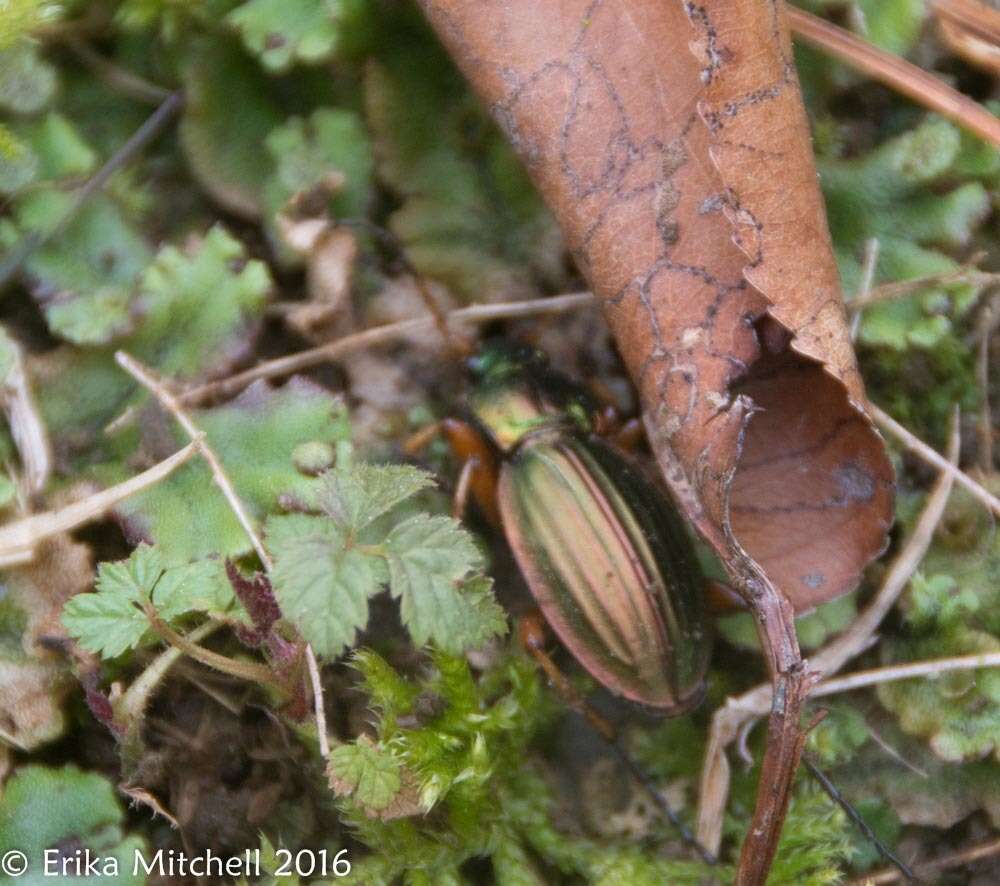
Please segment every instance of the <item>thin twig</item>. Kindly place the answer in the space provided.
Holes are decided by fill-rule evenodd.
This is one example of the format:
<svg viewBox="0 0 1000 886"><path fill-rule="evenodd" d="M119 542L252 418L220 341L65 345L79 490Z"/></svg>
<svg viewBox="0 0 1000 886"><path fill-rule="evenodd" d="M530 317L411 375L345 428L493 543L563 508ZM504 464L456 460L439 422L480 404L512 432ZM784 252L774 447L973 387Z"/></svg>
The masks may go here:
<svg viewBox="0 0 1000 886"><path fill-rule="evenodd" d="M117 351L115 357L116 361L155 396L167 411L175 418L197 447L210 468L213 478L250 541L260 560L268 573L273 571L274 565L220 461L214 451L173 394L153 373L125 352ZM325 759L329 753L322 685L318 666L311 646L306 643L306 660L313 692L315 711L320 747Z"/></svg>
<svg viewBox="0 0 1000 886"><path fill-rule="evenodd" d="M857 311L882 302L899 299L927 289L948 287L962 284L984 287L1000 284L1000 274L980 270L974 267L966 267L924 277L888 283L872 288L867 294L859 292L845 303L849 311Z"/></svg>
<svg viewBox="0 0 1000 886"><path fill-rule="evenodd" d="M841 809L855 825L866 839L875 846L880 855L896 868L903 878L912 883L916 883L916 878L911 869L881 841L872 829L851 803L849 803L822 769L806 755L802 758L806 768L827 794Z"/></svg>
<svg viewBox="0 0 1000 886"><path fill-rule="evenodd" d="M942 471L949 472L957 483L965 488L987 508L1000 517L1000 500L980 484L947 460L890 416L874 404L870 404L870 411L877 424L885 431L897 439L909 450L928 463Z"/></svg>
<svg viewBox="0 0 1000 886"><path fill-rule="evenodd" d="M158 105L168 99L171 94L168 90L156 85L133 73L118 66L97 52L76 34L69 32L61 36L62 41L81 62L92 70L111 88L126 96L148 104Z"/></svg>
<svg viewBox="0 0 1000 886"><path fill-rule="evenodd" d="M944 509L953 484L953 474L943 470L929 497L912 533L891 565L879 590L870 604L845 633L830 643L809 661L809 667L830 676L851 658L867 648L878 625L892 607L925 554ZM697 838L710 849L717 852L721 840L722 820L729 793L730 772L726 749L755 720L768 714L773 702L773 691L771 683L763 683L735 698L730 698L713 715L700 783ZM957 462L959 448L958 421L956 412L949 443L949 456Z"/></svg>
<svg viewBox="0 0 1000 886"><path fill-rule="evenodd" d="M1000 838L993 838L983 843L918 864L913 865L914 871L920 878L952 868L958 867L995 856L1000 855ZM894 868L889 868L863 875L851 881L847 886L881 886L899 881L901 874Z"/></svg>
<svg viewBox="0 0 1000 886"><path fill-rule="evenodd" d="M993 473L994 468L993 453L995 433L991 414L990 391L990 352L992 341L992 331L998 319L997 300L984 305L978 325L980 332L978 347L977 380L982 398L977 426L978 446L977 459L980 470L989 475Z"/></svg>
<svg viewBox="0 0 1000 886"><path fill-rule="evenodd" d="M829 778L806 754L802 759L806 768L827 794L845 813L869 842L873 844L881 855L894 866L903 877L909 882L915 882L916 878L910 868L881 841L857 810L847 801Z"/></svg>
<svg viewBox="0 0 1000 886"><path fill-rule="evenodd" d="M215 452L207 442L203 434L185 412L177 399L154 373L124 351L117 351L114 357L119 365L152 393L163 406L178 422L197 448L209 466L213 480L222 493L266 569L271 572L273 565L242 503L236 493Z"/></svg>
<svg viewBox="0 0 1000 886"><path fill-rule="evenodd" d="M53 239L63 234L89 198L101 190L114 173L126 165L162 131L182 106L184 97L179 93L172 93L120 148L77 192L73 201L53 228L43 232L32 232L23 236L11 250L0 267L0 289L19 271L24 262L37 250Z"/></svg>
<svg viewBox="0 0 1000 886"><path fill-rule="evenodd" d="M57 510L36 514L0 528L0 566L4 566L27 554L29 559L33 547L48 537L71 530L100 517L122 500L157 483L191 458L197 451L197 443L192 443L145 471L121 483Z"/></svg>
<svg viewBox="0 0 1000 886"><path fill-rule="evenodd" d="M863 300L869 297L874 284L880 250L880 241L875 236L866 241L861 277L856 298ZM852 341L856 338L861 322L861 313L856 313L852 320L850 329Z"/></svg>
<svg viewBox="0 0 1000 886"><path fill-rule="evenodd" d="M433 317L422 317L374 327L336 340L327 344L261 363L243 372L189 389L177 395L177 402L187 406L232 396L257 380L283 377L325 363L366 348L403 339L415 333L436 329ZM593 302L591 293L574 293L559 296L519 302L471 306L449 312L446 316L447 322L487 323L495 320L565 312ZM106 433L113 433L128 425L135 418L136 412L131 408L111 422L106 429Z"/></svg>
<svg viewBox="0 0 1000 886"><path fill-rule="evenodd" d="M324 699L320 671L314 652L310 644L306 644L305 651L306 661L313 690L313 696L318 739L321 756L325 759L329 757L330 749L326 723Z"/></svg>
<svg viewBox="0 0 1000 886"><path fill-rule="evenodd" d="M995 652L928 660L917 662L892 665L858 672L822 681L812 690L811 697L825 696L883 683L936 675L942 673L1000 667L1000 652Z"/></svg>
<svg viewBox="0 0 1000 886"><path fill-rule="evenodd" d="M987 109L967 96L953 89L934 76L901 58L876 47L849 32L794 6L787 5L787 13L792 31L796 36L854 68L894 89L919 104L938 113L996 146L1000 146L1000 120Z"/></svg>

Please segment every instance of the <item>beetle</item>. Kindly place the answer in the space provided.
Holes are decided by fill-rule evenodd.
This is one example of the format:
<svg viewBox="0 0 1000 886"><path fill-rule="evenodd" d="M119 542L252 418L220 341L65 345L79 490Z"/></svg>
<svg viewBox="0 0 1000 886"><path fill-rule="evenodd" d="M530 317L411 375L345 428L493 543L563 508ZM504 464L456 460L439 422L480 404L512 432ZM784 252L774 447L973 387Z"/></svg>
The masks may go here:
<svg viewBox="0 0 1000 886"><path fill-rule="evenodd" d="M489 520L499 523L529 588L549 625L578 662L610 692L671 715L696 706L702 697L711 648L705 608L705 584L685 522L666 492L655 486L630 457L599 435L609 422L585 389L552 368L543 353L529 346L499 341L485 344L467 363L475 384L468 397L468 420L446 419L440 425L454 453L465 460L459 495L467 488Z"/></svg>

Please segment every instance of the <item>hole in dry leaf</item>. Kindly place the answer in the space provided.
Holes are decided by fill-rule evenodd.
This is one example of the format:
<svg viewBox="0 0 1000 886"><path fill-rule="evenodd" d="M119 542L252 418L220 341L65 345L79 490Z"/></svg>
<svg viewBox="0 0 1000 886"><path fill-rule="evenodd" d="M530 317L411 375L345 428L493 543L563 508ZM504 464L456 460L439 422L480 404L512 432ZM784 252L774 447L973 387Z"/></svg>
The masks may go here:
<svg viewBox="0 0 1000 886"><path fill-rule="evenodd" d="M731 490L731 520L735 536L791 601L797 612L804 612L853 590L864 565L880 553L892 510L892 473L878 437L866 418L850 404L845 387L819 364L792 351L790 333L766 315L755 325L763 353L733 391L748 396L758 408L749 423Z"/></svg>

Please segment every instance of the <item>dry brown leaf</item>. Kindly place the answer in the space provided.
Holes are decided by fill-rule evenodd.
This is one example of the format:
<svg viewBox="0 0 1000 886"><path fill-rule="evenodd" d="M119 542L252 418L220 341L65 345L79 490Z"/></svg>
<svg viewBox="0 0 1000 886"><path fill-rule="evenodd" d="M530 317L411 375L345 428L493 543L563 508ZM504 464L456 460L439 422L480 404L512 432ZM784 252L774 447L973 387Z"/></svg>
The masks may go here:
<svg viewBox="0 0 1000 886"><path fill-rule="evenodd" d="M864 411L864 393L853 356L784 15L780 0L564 0L554 9L526 0L484 5L473 0L421 0L429 19L521 155L562 227L575 258L599 299L641 397L650 440L662 470L692 521L718 552L752 604L763 633L776 697L762 779L772 800L762 795L736 880L763 883L784 812L784 794L802 746L797 714L808 683L792 628L789 602L800 612L854 589L862 568L883 549L892 514L893 476L883 443Z"/></svg>
<svg viewBox="0 0 1000 886"><path fill-rule="evenodd" d="M808 128L777 3L754 0L710 4L576 0L560 4L558 14L539 15L537 3L519 0L486 10L470 0L426 0L427 13L522 155L564 228L578 263L594 287L641 395L659 464L702 533L726 555L727 494L732 489L732 528L738 541L801 612L853 589L863 566L883 549L892 511L892 473L881 441L863 412L864 395L851 348L811 152ZM784 347L781 328L762 320L766 312L793 334L792 350L811 359L771 356L768 347Z"/></svg>
<svg viewBox="0 0 1000 886"><path fill-rule="evenodd" d="M0 737L23 750L30 750L58 737L64 728L62 703L72 684L66 658L52 650L70 643L59 619L63 604L73 595L89 588L93 577L93 566L89 548L64 534L46 540L37 549L35 561L31 566L5 571L5 581L9 597L5 602L11 613L21 613L24 621L18 650L13 632L16 626L10 619L5 626L12 634L2 639L9 642L0 655Z"/></svg>

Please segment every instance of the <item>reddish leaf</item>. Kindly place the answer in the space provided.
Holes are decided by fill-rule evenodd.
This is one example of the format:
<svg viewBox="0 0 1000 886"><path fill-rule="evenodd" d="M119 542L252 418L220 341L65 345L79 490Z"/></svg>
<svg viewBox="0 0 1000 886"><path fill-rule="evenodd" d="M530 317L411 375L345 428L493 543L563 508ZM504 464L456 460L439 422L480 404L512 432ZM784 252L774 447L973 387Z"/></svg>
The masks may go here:
<svg viewBox="0 0 1000 886"><path fill-rule="evenodd" d="M734 536L800 612L852 590L864 565L882 550L892 511L892 474L881 441L863 411L864 395L849 341L804 112L777 3L760 0L704 4L655 1L562 2L556 15L527 0L482 6L469 0L427 1L427 14L518 149L567 234L577 260L597 294L642 396L652 441L662 469L700 530L724 556L732 556L725 524L730 503ZM781 342L765 312L794 334L792 356L762 361L762 335Z"/></svg>

